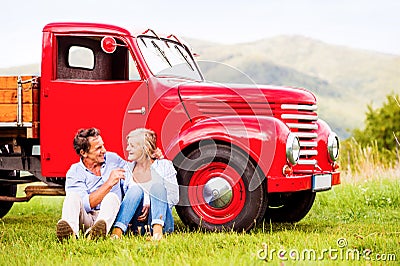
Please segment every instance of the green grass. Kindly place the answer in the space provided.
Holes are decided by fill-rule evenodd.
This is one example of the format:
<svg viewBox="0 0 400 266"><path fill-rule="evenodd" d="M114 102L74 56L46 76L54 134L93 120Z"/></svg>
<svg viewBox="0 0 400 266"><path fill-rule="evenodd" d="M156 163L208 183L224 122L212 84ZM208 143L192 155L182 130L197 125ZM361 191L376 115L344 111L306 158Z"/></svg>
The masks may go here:
<svg viewBox="0 0 400 266"><path fill-rule="evenodd" d="M310 213L301 222L294 224L266 224L259 225L249 233L237 233L233 232L219 233L189 232L176 218L177 231L158 243L147 241L145 237L131 236L119 241L107 239L95 242L84 239L73 240L63 244L57 241L55 233L55 225L61 214L62 197L37 197L26 203L15 203L10 213L0 220L0 265L209 265L217 263L221 265L257 265L272 260L273 264L295 265L318 264L328 265L337 264L344 265L350 263L357 265L365 265L371 263L379 265L383 262L371 261L366 259L375 260L378 253L386 258L385 264L399 265L400 259L400 195L400 180L391 178L365 182L349 183L334 187L331 191L318 193L316 201ZM360 258L345 258L348 250L350 255L360 252ZM339 239L348 245L340 249L338 243ZM277 255L278 250L282 253L287 260L283 261ZM361 256L366 251L368 255L367 259ZM311 251L315 251L315 257L309 255Z"/></svg>

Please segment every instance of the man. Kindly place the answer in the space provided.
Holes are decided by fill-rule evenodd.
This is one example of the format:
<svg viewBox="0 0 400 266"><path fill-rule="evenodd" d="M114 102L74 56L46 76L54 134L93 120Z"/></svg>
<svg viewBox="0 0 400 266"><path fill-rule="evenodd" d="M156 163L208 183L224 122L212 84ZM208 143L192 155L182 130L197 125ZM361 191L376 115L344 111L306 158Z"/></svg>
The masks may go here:
<svg viewBox="0 0 400 266"><path fill-rule="evenodd" d="M106 151L102 138L98 129L93 128L79 130L73 140L75 152L80 156L80 161L71 166L66 175L66 183L65 187L66 193L62 210L62 218L57 224L57 236L60 241L72 237L79 238L79 229L85 232L89 239L95 239L106 236L114 222L119 209L122 198L124 177L124 167L126 163L122 158L115 153Z"/></svg>

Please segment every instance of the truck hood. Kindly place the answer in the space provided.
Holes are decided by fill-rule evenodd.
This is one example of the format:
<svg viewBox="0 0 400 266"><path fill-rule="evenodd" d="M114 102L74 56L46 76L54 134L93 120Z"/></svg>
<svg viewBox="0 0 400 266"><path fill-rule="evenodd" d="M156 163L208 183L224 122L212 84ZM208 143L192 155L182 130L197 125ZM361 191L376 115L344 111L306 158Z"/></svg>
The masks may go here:
<svg viewBox="0 0 400 266"><path fill-rule="evenodd" d="M187 111L190 117L208 117L230 115L259 115L280 117L282 113L282 106L290 106L289 108L297 109L297 106L308 106L316 105L316 98L312 93L304 89L300 88L283 87L264 85L222 84L207 83L203 82L201 83L183 83L178 86L178 90L179 96Z"/></svg>
<svg viewBox="0 0 400 266"><path fill-rule="evenodd" d="M235 84L223 84L203 82L201 83L185 83L179 85L179 92L181 100L186 101L211 101L234 102L246 102L250 104L254 103L289 104L307 104L311 105L316 103L316 98L311 92L305 89L301 88L286 87L269 85L257 85Z"/></svg>

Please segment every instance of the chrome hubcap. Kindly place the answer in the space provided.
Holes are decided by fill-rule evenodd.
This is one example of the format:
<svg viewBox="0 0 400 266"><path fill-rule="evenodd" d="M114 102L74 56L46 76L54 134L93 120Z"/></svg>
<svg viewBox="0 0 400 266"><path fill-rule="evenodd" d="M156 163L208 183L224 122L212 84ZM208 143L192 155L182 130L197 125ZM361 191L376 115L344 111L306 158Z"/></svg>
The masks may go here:
<svg viewBox="0 0 400 266"><path fill-rule="evenodd" d="M228 182L224 179L220 177L210 179L204 186L203 196L205 200L211 207L220 209L224 208L229 205L232 199L232 188Z"/></svg>

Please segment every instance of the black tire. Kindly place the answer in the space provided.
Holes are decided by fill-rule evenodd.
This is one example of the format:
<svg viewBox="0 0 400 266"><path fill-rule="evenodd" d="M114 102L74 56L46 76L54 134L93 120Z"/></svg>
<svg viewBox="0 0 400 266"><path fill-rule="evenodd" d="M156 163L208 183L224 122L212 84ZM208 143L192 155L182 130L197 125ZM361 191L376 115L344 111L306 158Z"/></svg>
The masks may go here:
<svg viewBox="0 0 400 266"><path fill-rule="evenodd" d="M17 190L17 186L16 184L8 185L10 184L4 185L5 184L0 184L0 196L4 196L15 197L16 195ZM13 205L14 202L4 201L0 201L0 218L4 217L9 211Z"/></svg>
<svg viewBox="0 0 400 266"><path fill-rule="evenodd" d="M304 218L310 210L313 204L315 199L316 193L310 190L301 191L288 193L273 193L269 194L269 202L267 210L264 217L267 222L297 222Z"/></svg>
<svg viewBox="0 0 400 266"><path fill-rule="evenodd" d="M209 231L216 231L233 230L238 232L247 231L252 228L262 220L267 206L267 192L265 180L249 157L237 148L208 142L188 154L183 162L178 167L178 182L180 186L180 201L176 208L177 212L183 223L193 229L203 229ZM206 195L215 195L211 185L205 185L218 179L226 181L230 186L230 193L225 193L212 201L206 202ZM198 199L201 203L197 204L193 204L193 199ZM222 204L214 209L213 204ZM196 194L191 191L200 191ZM204 183L207 179L209 183ZM238 180L234 183L232 180Z"/></svg>

